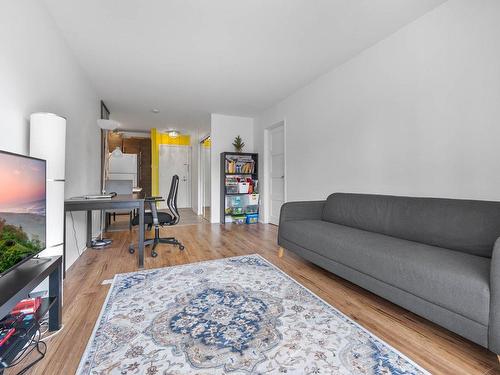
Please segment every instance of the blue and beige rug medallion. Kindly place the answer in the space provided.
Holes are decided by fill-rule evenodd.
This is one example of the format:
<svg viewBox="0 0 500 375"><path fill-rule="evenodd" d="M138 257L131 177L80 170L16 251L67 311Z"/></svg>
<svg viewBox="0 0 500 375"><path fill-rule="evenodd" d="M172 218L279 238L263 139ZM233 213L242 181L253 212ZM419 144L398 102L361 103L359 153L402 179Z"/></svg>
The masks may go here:
<svg viewBox="0 0 500 375"><path fill-rule="evenodd" d="M352 321L258 255L253 255L116 275L111 289L79 367L78 374L138 374L155 375L200 374L389 374L406 375L427 373L394 349Z"/></svg>

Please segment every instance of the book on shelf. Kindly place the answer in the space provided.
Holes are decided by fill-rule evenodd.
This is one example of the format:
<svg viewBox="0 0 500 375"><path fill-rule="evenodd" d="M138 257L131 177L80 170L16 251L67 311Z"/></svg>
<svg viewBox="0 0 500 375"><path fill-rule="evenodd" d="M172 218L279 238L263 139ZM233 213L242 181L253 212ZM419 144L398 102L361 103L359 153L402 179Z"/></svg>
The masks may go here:
<svg viewBox="0 0 500 375"><path fill-rule="evenodd" d="M255 170L255 161L250 157L242 157L234 158L226 158L225 163L225 173L236 173L249 174L253 174Z"/></svg>

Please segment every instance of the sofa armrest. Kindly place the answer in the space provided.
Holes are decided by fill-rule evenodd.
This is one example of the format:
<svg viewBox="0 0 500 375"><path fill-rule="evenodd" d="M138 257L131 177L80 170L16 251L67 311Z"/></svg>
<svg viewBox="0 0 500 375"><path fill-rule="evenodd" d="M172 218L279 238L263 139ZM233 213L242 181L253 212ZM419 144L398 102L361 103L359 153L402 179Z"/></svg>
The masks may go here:
<svg viewBox="0 0 500 375"><path fill-rule="evenodd" d="M492 254L490 269L490 307L488 333L488 349L498 354L500 353L500 237L495 242Z"/></svg>
<svg viewBox="0 0 500 375"><path fill-rule="evenodd" d="M282 205L280 213L280 218L279 223L280 225L278 229L278 243L280 247L278 255L279 257L283 256L283 248L281 247L283 243L283 228L282 224L288 221L299 220L319 220L322 218L323 210L326 201L302 201L298 202L288 202Z"/></svg>
<svg viewBox="0 0 500 375"><path fill-rule="evenodd" d="M319 220L322 218L323 208L326 201L310 201L292 202L288 202L282 205L280 215L280 224L286 221L297 220Z"/></svg>

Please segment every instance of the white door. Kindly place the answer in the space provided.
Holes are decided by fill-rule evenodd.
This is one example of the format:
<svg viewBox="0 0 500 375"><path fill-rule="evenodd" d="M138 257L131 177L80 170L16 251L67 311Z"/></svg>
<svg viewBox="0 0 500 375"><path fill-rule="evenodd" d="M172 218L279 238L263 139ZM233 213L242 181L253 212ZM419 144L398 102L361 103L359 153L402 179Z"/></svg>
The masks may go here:
<svg viewBox="0 0 500 375"><path fill-rule="evenodd" d="M201 186L201 212L203 216L206 220L210 220L211 182L211 159L210 136L200 143L200 152Z"/></svg>
<svg viewBox="0 0 500 375"><path fill-rule="evenodd" d="M169 193L172 177L176 173L179 177L179 184L177 200L177 204L178 208L187 208L191 207L190 171L191 147L187 146L182 146L160 145L159 154L159 191L161 196L165 199L167 199ZM166 208L166 202L162 202L161 208Z"/></svg>
<svg viewBox="0 0 500 375"><path fill-rule="evenodd" d="M284 168L285 153L284 144L284 126L282 125L269 130L269 142L270 168L269 202L270 208L270 223L278 225L279 223L280 210L284 200L284 183L285 179Z"/></svg>

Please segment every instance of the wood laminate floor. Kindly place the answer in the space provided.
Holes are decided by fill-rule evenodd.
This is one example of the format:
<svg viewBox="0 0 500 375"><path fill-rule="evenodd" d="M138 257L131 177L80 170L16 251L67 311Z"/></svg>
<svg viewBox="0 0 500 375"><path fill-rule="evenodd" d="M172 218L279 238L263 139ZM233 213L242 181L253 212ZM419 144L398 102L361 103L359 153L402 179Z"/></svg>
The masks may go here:
<svg viewBox="0 0 500 375"><path fill-rule="evenodd" d="M277 227L270 225L222 225L203 223L173 227L161 231L175 236L185 244L186 248L183 252L169 245L159 245L157 258L150 257L148 249L145 261L145 268L155 268L246 254L258 253L279 267L292 277L338 309L434 374L500 374L495 354L382 299L304 260L288 251L282 259L277 257ZM64 285L63 330L48 340L48 349L46 357L29 374L60 375L74 375L110 286L101 284L104 280L111 279L115 274L137 270L137 256L128 253L128 246L132 235L126 231L110 233L115 243L105 250L87 250L68 271ZM14 368L5 374L15 374Z"/></svg>

